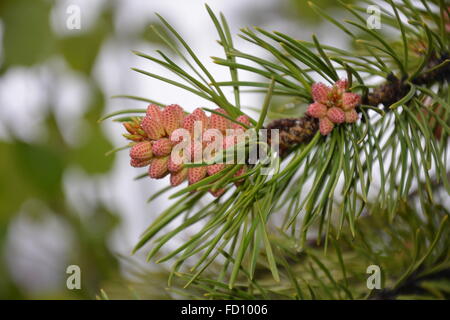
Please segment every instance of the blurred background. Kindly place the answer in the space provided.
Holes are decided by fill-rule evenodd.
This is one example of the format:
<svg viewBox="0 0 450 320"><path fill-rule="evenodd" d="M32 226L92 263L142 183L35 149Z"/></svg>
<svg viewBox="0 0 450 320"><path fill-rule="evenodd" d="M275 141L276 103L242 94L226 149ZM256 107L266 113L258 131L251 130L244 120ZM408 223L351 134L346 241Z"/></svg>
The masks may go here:
<svg viewBox="0 0 450 320"><path fill-rule="evenodd" d="M140 96L169 104L178 103L188 110L198 107L211 107L198 97L131 71L132 66L165 76L167 72L130 53L134 49L151 54L156 49L169 51L151 30L149 25L159 25L155 12L160 13L176 28L218 79L227 80L228 70L211 64L209 56L223 56L220 46L215 42L217 36L202 1L187 0L53 0L0 0L0 299L93 299L103 287L113 298L175 298L174 294L166 290L166 269L145 263L145 250L131 257L131 250L145 228L163 208L170 204L164 196L148 205L147 198L167 182L134 179L141 171L130 167L127 151L105 156L108 151L126 144L121 126L111 121L97 122L103 114L122 109L147 107L144 102L110 98L114 95L123 94ZM254 26L290 33L293 37L307 39L314 33L326 44L345 46L344 40L336 36L328 24L322 24L304 0L210 0L209 4L214 11L223 11L234 35L241 27ZM66 286L68 265L78 265L81 270L81 290L69 290ZM335 8L336 1L321 0L314 2L325 8L336 18L342 18L344 14ZM243 99L243 105L259 108L262 97L250 94ZM244 51L258 52L256 48L236 38L236 47ZM78 11L80 26L74 19Z"/></svg>

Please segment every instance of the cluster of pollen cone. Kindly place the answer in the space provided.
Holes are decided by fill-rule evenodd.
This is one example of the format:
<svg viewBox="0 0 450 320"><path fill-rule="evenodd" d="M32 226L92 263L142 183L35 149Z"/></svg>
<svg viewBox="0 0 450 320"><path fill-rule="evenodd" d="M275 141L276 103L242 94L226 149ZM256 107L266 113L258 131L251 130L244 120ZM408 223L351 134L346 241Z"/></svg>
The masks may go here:
<svg viewBox="0 0 450 320"><path fill-rule="evenodd" d="M312 95L314 102L310 104L306 112L311 116L319 119L319 129L322 135L328 135L336 125L344 123L355 123L358 119L358 115L355 109L361 102L361 98L357 93L348 92L348 82L344 78L336 82L331 88L322 83L314 83L312 86Z"/></svg>
<svg viewBox="0 0 450 320"><path fill-rule="evenodd" d="M177 186L187 180L189 184L193 184L207 177L216 174L230 164L218 163L194 167L186 167L180 158L191 164L196 158L210 143L214 143L214 138L205 137L212 129L224 136L221 149L226 149L235 144L239 135L244 133L244 127L216 113L207 116L203 110L198 108L191 113L187 113L178 105L169 105L164 108L152 104L147 107L146 116L135 118L131 121L125 122L124 126L129 133L123 136L133 141L130 151L131 167L148 167L149 178L160 179L170 175L170 182L172 186ZM177 129L186 129L192 138L188 154L175 156L174 147L181 142L179 135L175 134ZM234 120L246 126L250 125L249 118L242 114ZM200 123L201 139L199 143L194 142L195 137L194 130ZM224 194L225 189L209 190L215 197ZM245 164L234 175L239 176L245 173L246 169ZM228 116L225 110L219 108L214 111Z"/></svg>

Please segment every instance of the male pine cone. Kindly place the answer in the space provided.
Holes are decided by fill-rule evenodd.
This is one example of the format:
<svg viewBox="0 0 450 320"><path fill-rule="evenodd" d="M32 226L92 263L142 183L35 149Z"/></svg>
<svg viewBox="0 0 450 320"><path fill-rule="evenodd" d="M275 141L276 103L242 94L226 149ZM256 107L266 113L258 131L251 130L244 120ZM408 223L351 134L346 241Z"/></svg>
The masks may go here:
<svg viewBox="0 0 450 320"><path fill-rule="evenodd" d="M268 129L279 129L280 145L279 144L280 156L285 156L294 148L300 144L307 143L311 140L319 129L319 120L307 114L299 118L278 119L271 122L265 127ZM391 105L398 101L406 95L410 88L405 78L400 79L393 74L390 74L385 82L362 97L362 104L378 107L381 105L386 109ZM444 53L441 55L432 55L424 71L410 82L416 85L431 85L437 82L450 82L450 63L445 63L450 57L450 53Z"/></svg>

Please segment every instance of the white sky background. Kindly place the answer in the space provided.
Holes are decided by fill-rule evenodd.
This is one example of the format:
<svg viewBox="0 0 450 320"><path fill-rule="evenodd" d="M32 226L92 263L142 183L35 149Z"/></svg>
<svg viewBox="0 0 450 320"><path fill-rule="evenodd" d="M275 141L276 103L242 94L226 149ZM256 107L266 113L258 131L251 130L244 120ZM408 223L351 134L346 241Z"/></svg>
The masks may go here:
<svg viewBox="0 0 450 320"><path fill-rule="evenodd" d="M120 0L114 39L110 38L103 47L96 63L94 77L98 79L106 95L127 94L141 96L168 103L178 103L189 111L199 106L214 107L192 94L129 70L135 67L165 76L171 76L167 72L144 59L133 55L129 50L136 49L150 54L157 48L148 43L134 43L127 39L127 34L135 32L156 19L153 13L158 12L174 26L191 46L217 79L228 80L228 69L210 63L210 56L223 56L222 49L216 42L217 34L204 7L204 1L188 0ZM0 80L0 139L9 139L3 125L19 118L22 125L25 121L30 125L11 128L18 137L26 141L41 139L45 134L40 127L42 109L48 98L45 94L45 87L50 82L58 87L60 93L56 98L58 121L68 142L76 144L82 137L82 123L73 123L73 119L84 112L89 100L89 89L80 76L70 71L62 62L52 59L42 65L31 68L11 68ZM109 243L118 253L128 256L142 231L150 224L151 220L169 204L164 196L150 205L146 204L147 197L164 186L161 181L146 179L138 181L132 179L142 171L130 167L127 151L117 154L113 171L103 176L88 176L78 168L72 168L65 173L65 192L80 215L86 214L98 191L102 199L121 215L122 222ZM42 291L57 286L65 272L64 253L70 245L70 236L64 236L67 226L55 219L37 223L19 214L11 227L9 239L9 257L11 269L19 282L30 290ZM253 22L248 20L248 13L257 10L272 12L274 7L280 4L281 0L210 0L209 4L215 12L222 11L228 20L233 35L242 27L252 26ZM309 39L312 32L316 33L325 44L338 45L340 40L328 25L322 25L319 30L312 30L297 23L283 19L276 12L266 15L269 19L262 24L259 20L257 25L269 30L280 30L298 38ZM92 24L103 1L99 0L59 1L52 15L53 26L58 33L75 32L65 29L66 9L68 4L77 4L81 7L82 30ZM116 148L125 144L121 126L106 121L102 126ZM126 108L145 107L144 103L128 100L115 99L107 101L107 112ZM261 97L249 94L243 97L242 105L257 107L261 105ZM242 50L257 53L258 49L235 37L236 47ZM46 264L37 263L45 256ZM29 240L24 234L32 235L33 241ZM31 202L23 206L26 212L27 205L35 205Z"/></svg>

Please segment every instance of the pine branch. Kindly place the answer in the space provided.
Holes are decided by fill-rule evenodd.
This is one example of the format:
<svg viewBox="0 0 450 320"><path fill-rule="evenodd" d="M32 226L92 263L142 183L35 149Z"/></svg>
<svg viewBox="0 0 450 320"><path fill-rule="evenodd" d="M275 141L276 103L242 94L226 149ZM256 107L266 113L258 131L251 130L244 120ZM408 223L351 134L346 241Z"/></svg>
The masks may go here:
<svg viewBox="0 0 450 320"><path fill-rule="evenodd" d="M270 145L271 133L270 135L272 129L279 129L279 148L281 156L286 156L288 152L300 144L309 143L317 132L319 127L318 119L312 117L308 115L306 115L300 118L296 118L278 119L273 121L266 126L268 130L269 136L268 134L269 143Z"/></svg>
<svg viewBox="0 0 450 320"><path fill-rule="evenodd" d="M387 108L391 105L402 99L410 89L410 85L407 83L406 78L399 79L391 73L386 82L376 88L363 99L363 103L376 107L378 107L380 104ZM410 82L417 85L430 86L437 82L441 83L450 81L450 74L449 53L443 53L439 59L435 54L429 60L427 64L427 69L422 73Z"/></svg>
<svg viewBox="0 0 450 320"><path fill-rule="evenodd" d="M241 38L271 53L272 59L265 59L234 48L227 23L222 15L218 18L211 9L207 9L219 36L226 58L213 58L214 62L229 69L230 81L217 81L177 31L161 16L164 25L174 36L183 50L165 38L183 63L178 64L159 50L157 57L138 52L134 53L169 70L177 80L135 68L140 73L190 92L221 108L204 110L238 125L243 123L236 117L245 116L240 105L244 86L266 94L258 119L249 119L243 127L262 128L276 96L291 97L301 106L310 105L305 116L273 120L265 128L279 130L281 161L274 152L269 154L273 171L270 175L262 173L269 165L260 161L248 167L244 175L235 177L240 165L231 165L216 173L204 174L201 179L173 193L170 197L179 199L160 215L144 233L134 251L151 241L152 247L147 259L158 258L157 263L175 259L170 279L177 274L187 281L187 285L207 290L208 294L216 298L281 297L307 297L345 298L362 297L361 291L351 289L350 282L362 279L354 269L346 268L344 261L362 268L361 264L379 262L378 246L382 244L384 252L394 257L393 247L406 251L400 266L391 266L403 285L412 280L424 260L431 261L424 272L432 272L438 262L429 258L428 254L442 251L442 245L424 253L422 243L435 243L437 210L435 197L439 190L450 193L447 165L450 108L448 84L449 78L449 43L445 22L448 9L441 0L415 8L408 0L385 1L392 9L383 8L383 25L399 37L392 39L365 26L364 7L343 5L358 21L338 22L312 3L313 8L348 35L355 45L354 51L325 45L313 34L311 42L298 40L280 32L269 32L259 28L242 30ZM180 106L172 105L163 110L151 104L148 110L133 109L117 112L103 118L129 113L147 114L143 117L119 118L129 133L125 137L141 144L134 150L133 166L142 167L155 160L155 170L164 168L166 158L154 158L148 149L167 133L154 121L162 111L167 119L187 119ZM201 225L192 236L171 252L161 252L164 245L194 225ZM420 212L405 213L413 187L420 204ZM197 208L207 190L226 195ZM240 70L253 73L264 80L244 81L239 79ZM204 163L189 164L181 171L172 170L171 179L177 171L185 174L191 169L205 167ZM226 262L214 273L208 273L220 255ZM270 229L271 217L282 215L276 232ZM321 248L311 248L308 239L311 229ZM273 279L258 283L258 275L268 273ZM294 263L305 273L305 281L290 265ZM376 86L367 84L380 76L386 81ZM223 87L230 87L235 98L228 100ZM315 83L317 76L331 84L333 88ZM168 173L162 170L149 175L159 179ZM178 217L185 217L178 225L165 232ZM330 244L335 248L335 256L326 256ZM424 235L414 233L425 221ZM337 80L341 72L346 73L348 81ZM187 273L184 266L191 260L195 261ZM376 232L379 224L386 233L382 236ZM151 100L132 96L121 96L144 101ZM391 225L402 214L400 225ZM164 188L150 199L171 189ZM384 221L368 219L370 214ZM141 127L145 119L148 133ZM319 105L310 109L312 100ZM333 278L341 271L343 278ZM411 20L403 21L400 13ZM442 253L446 264L449 256ZM333 123L320 122L325 118ZM380 205L374 211L373 203ZM444 237L448 243L448 230Z"/></svg>
<svg viewBox="0 0 450 320"><path fill-rule="evenodd" d="M314 136L318 130L318 121L307 114L299 118L278 119L271 122L265 127L268 129L278 129L280 134L280 154L284 156L301 144L308 143ZM410 89L410 85L407 83L406 78L400 79L393 74L389 74L386 82L371 90L372 91L363 97L363 104L378 108L381 104L388 112L390 106L402 99L406 95ZM450 66L448 53L444 53L438 58L434 54L427 64L427 68L418 76L412 80L413 84L429 86L435 83L442 83L450 81Z"/></svg>

